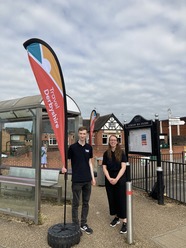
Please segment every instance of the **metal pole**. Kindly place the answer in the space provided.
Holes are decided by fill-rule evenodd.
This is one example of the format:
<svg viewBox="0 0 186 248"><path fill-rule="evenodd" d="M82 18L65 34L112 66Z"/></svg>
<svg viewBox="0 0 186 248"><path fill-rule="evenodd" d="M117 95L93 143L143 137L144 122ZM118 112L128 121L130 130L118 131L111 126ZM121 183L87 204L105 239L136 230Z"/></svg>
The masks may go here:
<svg viewBox="0 0 186 248"><path fill-rule="evenodd" d="M159 122L158 115L155 115L156 132L156 136L157 142L156 141L157 147L157 176L158 192L158 204L163 205L164 203L164 191L163 174L163 170L161 166L161 160L160 145L159 134L160 136L159 127Z"/></svg>
<svg viewBox="0 0 186 248"><path fill-rule="evenodd" d="M172 142L172 132L171 121L172 113L170 107L168 110L168 117L169 131L169 148L170 162L174 162L173 161L173 157ZM172 170L172 163L171 164L171 172Z"/></svg>
<svg viewBox="0 0 186 248"><path fill-rule="evenodd" d="M180 136L180 125L177 125L177 135Z"/></svg>
<svg viewBox="0 0 186 248"><path fill-rule="evenodd" d="M126 164L126 174L127 182L130 181L131 181L130 168L130 164L128 161Z"/></svg>
<svg viewBox="0 0 186 248"><path fill-rule="evenodd" d="M38 224L39 224L39 218L41 203L41 169L40 165L41 157L41 140L42 116L42 110L41 108L37 108L36 111L36 120L34 117L35 130L34 134L35 138L34 146L35 160L34 158L35 166L35 177L36 181L35 188L35 223ZM33 161L32 162L33 164Z"/></svg>
<svg viewBox="0 0 186 248"><path fill-rule="evenodd" d="M173 162L173 156L172 143L172 130L170 120L169 121L169 150L170 158L170 162Z"/></svg>
<svg viewBox="0 0 186 248"><path fill-rule="evenodd" d="M126 182L126 188L127 204L127 242L128 244L132 244L133 242L133 212L132 205L133 207L132 200L132 182Z"/></svg>

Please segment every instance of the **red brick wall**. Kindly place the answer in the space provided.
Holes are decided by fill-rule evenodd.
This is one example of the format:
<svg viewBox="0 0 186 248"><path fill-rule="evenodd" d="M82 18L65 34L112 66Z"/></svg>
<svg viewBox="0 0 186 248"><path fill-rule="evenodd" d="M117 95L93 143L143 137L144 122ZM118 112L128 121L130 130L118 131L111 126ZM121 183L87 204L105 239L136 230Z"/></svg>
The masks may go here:
<svg viewBox="0 0 186 248"><path fill-rule="evenodd" d="M171 147L173 148L173 153L182 153L186 147L186 146L175 146ZM169 149L168 148L166 149L161 149L161 154L169 154Z"/></svg>
<svg viewBox="0 0 186 248"><path fill-rule="evenodd" d="M32 152L28 152L30 153L27 155L23 155L18 157L14 156L11 156L6 158L2 158L2 165L9 166L26 166L31 167L32 165ZM48 153L47 151L47 156L48 168L60 168L62 167L61 158L59 151L49 151Z"/></svg>
<svg viewBox="0 0 186 248"><path fill-rule="evenodd" d="M32 154L30 151L29 156L25 155L23 155L19 157L14 157L2 158L2 165L7 166L26 166L31 167L32 165ZM48 163L48 168L57 168L61 169L62 165L61 161L61 157L59 151L50 151L47 153ZM103 153L107 148L107 146L97 146L96 149L93 145L93 148L94 158L101 157L102 157ZM182 153L186 147L186 146L173 146L173 153ZM169 154L169 149L161 149L161 154ZM93 159L93 165L95 160L96 159Z"/></svg>

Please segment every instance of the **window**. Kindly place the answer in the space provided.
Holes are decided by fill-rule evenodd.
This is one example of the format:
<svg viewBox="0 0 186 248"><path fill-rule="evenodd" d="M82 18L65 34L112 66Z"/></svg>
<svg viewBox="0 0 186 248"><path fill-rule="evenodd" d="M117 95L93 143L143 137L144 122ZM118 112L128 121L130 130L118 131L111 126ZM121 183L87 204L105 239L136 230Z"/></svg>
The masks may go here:
<svg viewBox="0 0 186 248"><path fill-rule="evenodd" d="M52 138L52 136L49 140L49 145L57 145L57 141L56 138Z"/></svg>
<svg viewBox="0 0 186 248"><path fill-rule="evenodd" d="M119 144L122 144L122 138L120 133L119 135L117 135L118 140Z"/></svg>
<svg viewBox="0 0 186 248"><path fill-rule="evenodd" d="M106 134L102 134L102 143L103 145L107 145L108 143L108 135Z"/></svg>
<svg viewBox="0 0 186 248"><path fill-rule="evenodd" d="M11 140L17 141L20 140L20 136L18 135L12 135L11 138Z"/></svg>

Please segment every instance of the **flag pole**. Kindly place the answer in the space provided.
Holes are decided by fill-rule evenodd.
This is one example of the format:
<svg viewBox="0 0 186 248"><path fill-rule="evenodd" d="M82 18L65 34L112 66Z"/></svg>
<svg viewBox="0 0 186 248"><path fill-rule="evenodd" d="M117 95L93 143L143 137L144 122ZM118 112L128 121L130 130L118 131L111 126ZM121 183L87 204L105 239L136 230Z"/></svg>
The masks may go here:
<svg viewBox="0 0 186 248"><path fill-rule="evenodd" d="M89 144L92 145L92 140L95 124L95 122L97 117L97 113L95 109L93 110L92 111L90 117L90 121L89 136Z"/></svg>

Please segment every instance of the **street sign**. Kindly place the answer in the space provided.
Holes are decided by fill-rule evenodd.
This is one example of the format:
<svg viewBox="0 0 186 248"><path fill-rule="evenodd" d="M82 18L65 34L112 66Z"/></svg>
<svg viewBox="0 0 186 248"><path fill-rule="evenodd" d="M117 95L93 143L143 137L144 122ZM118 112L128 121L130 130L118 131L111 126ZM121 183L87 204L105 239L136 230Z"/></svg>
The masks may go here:
<svg viewBox="0 0 186 248"><path fill-rule="evenodd" d="M183 121L178 118L173 118L169 119L169 125L184 125L185 123L185 121Z"/></svg>
<svg viewBox="0 0 186 248"><path fill-rule="evenodd" d="M178 125L184 125L185 123L185 121L180 121L180 124Z"/></svg>

